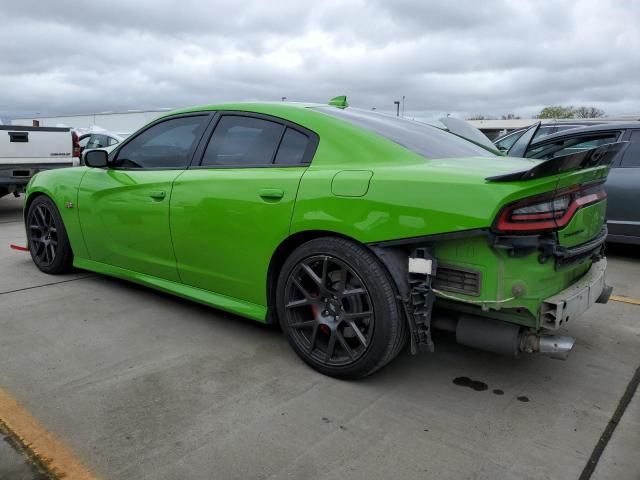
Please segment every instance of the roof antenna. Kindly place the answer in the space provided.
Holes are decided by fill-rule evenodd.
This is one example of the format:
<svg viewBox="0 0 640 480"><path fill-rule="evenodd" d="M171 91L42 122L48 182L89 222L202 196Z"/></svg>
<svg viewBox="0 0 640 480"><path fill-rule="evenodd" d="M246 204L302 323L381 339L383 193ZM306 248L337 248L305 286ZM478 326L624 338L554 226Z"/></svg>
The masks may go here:
<svg viewBox="0 0 640 480"><path fill-rule="evenodd" d="M329 105L344 109L345 108L349 106L346 95L341 95L343 96L337 96L331 99L328 103Z"/></svg>

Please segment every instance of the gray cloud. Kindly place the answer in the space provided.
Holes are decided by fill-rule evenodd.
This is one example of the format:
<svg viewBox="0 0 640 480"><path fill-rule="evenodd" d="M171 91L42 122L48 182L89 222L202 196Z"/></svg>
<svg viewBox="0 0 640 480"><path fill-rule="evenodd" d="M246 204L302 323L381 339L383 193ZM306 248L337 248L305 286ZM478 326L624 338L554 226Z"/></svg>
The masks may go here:
<svg viewBox="0 0 640 480"><path fill-rule="evenodd" d="M53 2L23 0L20 4L0 3L0 67L0 115L72 113L180 106L243 99L276 100L285 95L291 100L324 102L334 95L346 93L354 105L390 110L396 98L407 95L407 114L426 118L448 113L463 115L472 113L532 115L548 104L585 104L598 106L613 115L640 113L639 85L640 71L640 30L635 23L640 16L640 0L565 0L525 2L516 0L429 2L405 0L329 0L321 2L168 0L96 1L84 4L65 0Z"/></svg>

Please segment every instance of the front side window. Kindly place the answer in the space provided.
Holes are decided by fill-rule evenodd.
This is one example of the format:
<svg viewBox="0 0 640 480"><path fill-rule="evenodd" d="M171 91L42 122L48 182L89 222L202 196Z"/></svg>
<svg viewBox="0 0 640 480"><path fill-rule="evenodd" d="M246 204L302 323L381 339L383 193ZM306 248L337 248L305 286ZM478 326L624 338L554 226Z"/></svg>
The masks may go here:
<svg viewBox="0 0 640 480"><path fill-rule="evenodd" d="M208 118L207 114L170 119L154 125L135 137L120 149L114 163L115 168L150 168L155 169L186 168L190 161L190 155L195 143L200 137L206 125Z"/></svg>
<svg viewBox="0 0 640 480"><path fill-rule="evenodd" d="M374 112L352 108L341 109L333 107L316 107L317 110L338 118L361 128L379 135L417 154L430 159L478 156L485 157L493 157L495 154L471 142L446 131L430 125Z"/></svg>
<svg viewBox="0 0 640 480"><path fill-rule="evenodd" d="M527 152L526 156L530 158L543 159L549 159L574 153L594 148L606 144L616 142L619 132L608 132L597 134L560 139L554 142L532 148Z"/></svg>
<svg viewBox="0 0 640 480"><path fill-rule="evenodd" d="M239 167L256 166L271 164L285 127L279 123L258 118L235 115L224 115L219 120L203 156L202 166L235 166Z"/></svg>

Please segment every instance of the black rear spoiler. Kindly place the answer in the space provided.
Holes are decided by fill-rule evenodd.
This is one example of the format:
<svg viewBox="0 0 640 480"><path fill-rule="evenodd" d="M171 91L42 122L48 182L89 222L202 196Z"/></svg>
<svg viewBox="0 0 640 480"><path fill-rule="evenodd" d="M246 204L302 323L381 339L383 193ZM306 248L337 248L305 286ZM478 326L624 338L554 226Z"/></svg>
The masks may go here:
<svg viewBox="0 0 640 480"><path fill-rule="evenodd" d="M557 157L540 163L528 170L520 171L485 178L487 181L496 182L502 182L526 180L555 175L563 172L601 166L610 165L616 156L624 151L630 142L620 142L605 144L595 148Z"/></svg>

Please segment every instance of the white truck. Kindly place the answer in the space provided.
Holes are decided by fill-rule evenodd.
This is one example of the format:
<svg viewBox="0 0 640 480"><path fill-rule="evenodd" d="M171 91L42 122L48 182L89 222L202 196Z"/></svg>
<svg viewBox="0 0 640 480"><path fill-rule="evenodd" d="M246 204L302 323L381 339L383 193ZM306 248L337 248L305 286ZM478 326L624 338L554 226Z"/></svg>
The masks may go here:
<svg viewBox="0 0 640 480"><path fill-rule="evenodd" d="M80 148L77 135L69 128L20 126L14 125L0 125L0 197L13 192L16 196L23 191L32 176L40 171L57 168L76 166L80 165Z"/></svg>

